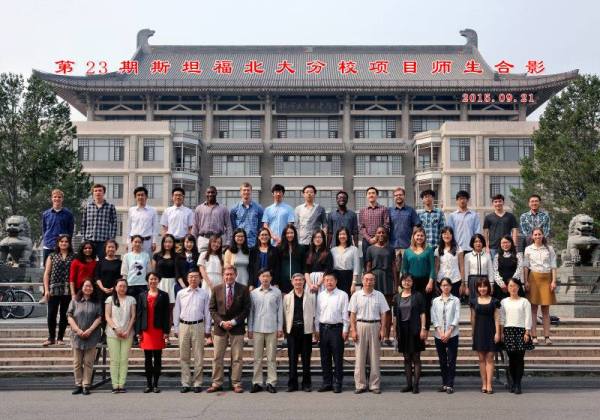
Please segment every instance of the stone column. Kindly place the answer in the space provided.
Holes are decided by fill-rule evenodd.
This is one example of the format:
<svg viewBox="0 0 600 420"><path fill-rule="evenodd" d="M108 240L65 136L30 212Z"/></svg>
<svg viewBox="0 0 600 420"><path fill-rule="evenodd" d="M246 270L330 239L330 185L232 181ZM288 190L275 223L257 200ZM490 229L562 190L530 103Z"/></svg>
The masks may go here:
<svg viewBox="0 0 600 420"><path fill-rule="evenodd" d="M527 111L527 105L523 103L519 103L518 107L519 115L519 121L526 121Z"/></svg>
<svg viewBox="0 0 600 420"><path fill-rule="evenodd" d="M86 97L86 115L87 121L94 121L95 119L95 98L93 95L87 94Z"/></svg>
<svg viewBox="0 0 600 420"><path fill-rule="evenodd" d="M409 95L405 94L402 100L402 108L401 131L401 138L408 140L412 138L410 131L410 110Z"/></svg>
<svg viewBox="0 0 600 420"><path fill-rule="evenodd" d="M355 208L355 203L353 189L353 181L355 168L354 159L354 155L352 152L352 147L353 137L351 115L351 98L349 94L345 94L343 102L342 125L342 139L344 147L344 152L342 159L343 190L347 192L349 197L348 207Z"/></svg>
<svg viewBox="0 0 600 420"><path fill-rule="evenodd" d="M462 101L459 105L460 109L460 121L467 121L468 119L468 104L466 103L462 103Z"/></svg>
<svg viewBox="0 0 600 420"><path fill-rule="evenodd" d="M271 148L273 135L272 125L273 125L272 99L271 95L265 95L264 121L263 144L264 151L261 156L260 168L261 178L261 191L259 197L259 201L264 204L272 202L271 187L271 180L274 173L274 158L271 152Z"/></svg>
<svg viewBox="0 0 600 420"><path fill-rule="evenodd" d="M206 150L211 143L213 136L213 127L214 123L213 118L213 99L211 95L207 93L206 100L205 124L204 128L203 145L200 145L199 150L200 161L199 174L198 202L202 202L203 192L209 186L211 170L212 170L212 160Z"/></svg>
<svg viewBox="0 0 600 420"><path fill-rule="evenodd" d="M147 95L146 96L146 121L153 121L154 119L154 99L153 95L149 94Z"/></svg>

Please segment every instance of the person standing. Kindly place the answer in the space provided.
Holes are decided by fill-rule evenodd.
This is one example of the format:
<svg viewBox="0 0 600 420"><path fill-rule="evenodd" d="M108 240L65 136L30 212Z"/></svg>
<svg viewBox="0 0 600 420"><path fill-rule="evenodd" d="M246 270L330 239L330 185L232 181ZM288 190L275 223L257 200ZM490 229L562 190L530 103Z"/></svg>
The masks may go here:
<svg viewBox="0 0 600 420"><path fill-rule="evenodd" d="M228 247L230 244L232 233L231 219L229 211L226 206L221 206L217 201L217 190L215 186L210 186L205 190L206 201L195 208L194 215L194 222L192 230L192 234L197 238L198 251L201 253L208 249L210 236L217 236L222 238L223 246Z"/></svg>
<svg viewBox="0 0 600 420"><path fill-rule="evenodd" d="M390 247L394 250L397 261L397 266L401 262L403 253L410 245L413 228L421 225L421 220L414 209L405 203L405 189L401 187L397 187L394 191L395 206L389 208L390 222Z"/></svg>
<svg viewBox="0 0 600 420"><path fill-rule="evenodd" d="M312 392L311 372L312 338L314 331L314 321L316 305L316 295L306 291L304 275L300 273L293 273L292 278L293 290L284 296L283 301L283 310L285 325L285 331L287 340L289 367L288 392L293 392L299 389L297 368L299 355L301 356L302 366L302 390L306 392Z"/></svg>
<svg viewBox="0 0 600 420"><path fill-rule="evenodd" d="M198 261L198 264L202 281L202 289L206 290L210 296L213 288L217 285L222 283L223 258L222 253L222 239L218 236L214 235L209 238L208 249L200 254Z"/></svg>
<svg viewBox="0 0 600 420"><path fill-rule="evenodd" d="M136 299L126 294L127 288L127 283L125 279L119 279L116 284L112 295L105 300L105 314L107 326L106 332L108 348L110 357L110 368L113 394L126 392L125 386L128 370L129 353L132 346L135 322L136 308Z"/></svg>
<svg viewBox="0 0 600 420"><path fill-rule="evenodd" d="M250 313L248 319L248 338L253 340L254 363L251 393L263 391L263 373L262 369L263 355L266 347L267 367L267 377L266 390L270 393L276 393L277 376L276 359L277 339L283 337L283 311L282 296L279 289L271 286L272 275L268 269L262 269L259 273L260 287L256 288L250 293L251 301Z"/></svg>
<svg viewBox="0 0 600 420"><path fill-rule="evenodd" d="M271 190L274 201L275 202L264 210L262 221L264 228L268 229L274 246L280 246L283 232L288 223L295 223L295 213L293 208L288 204L283 202L283 198L285 194L285 187L279 184L275 184Z"/></svg>
<svg viewBox="0 0 600 420"><path fill-rule="evenodd" d="M134 235L131 239L131 251L124 255L121 267L121 275L127 280L128 286L128 293L135 298L139 294L147 290L148 285L146 280L148 271L150 273L150 255L142 250L143 242L143 238L138 235Z"/></svg>
<svg viewBox="0 0 600 420"><path fill-rule="evenodd" d="M43 264L45 265L46 259L55 248L57 239L61 235L68 235L72 240L74 229L74 218L72 212L68 209L63 207L64 197L64 193L58 189L54 189L51 193L51 208L43 212L42 217L42 236L43 258Z"/></svg>
<svg viewBox="0 0 600 420"><path fill-rule="evenodd" d="M172 312L174 306L176 294L175 293L175 285L181 277L179 271L179 267L176 261L176 253L175 249L176 245L176 241L174 236L168 233L163 236L161 243L161 249L153 255L151 262L151 270L157 273L161 280L159 286L160 289L169 295L170 307L170 311Z"/></svg>
<svg viewBox="0 0 600 420"><path fill-rule="evenodd" d="M480 219L478 214L468 208L468 203L470 199L470 194L466 191L462 190L457 192L456 196L457 210L450 214L447 221L447 226L450 226L453 230L458 244L462 250L466 253L472 249L470 243L470 241L474 234L480 234L481 232Z"/></svg>
<svg viewBox="0 0 600 420"><path fill-rule="evenodd" d="M369 187L366 192L367 202L367 206L359 211L358 221L360 234L362 241L363 264L366 266L367 249L378 241L374 235L379 227L383 227L388 233L390 226L390 217L387 207L380 205L377 201L379 193L378 189L374 187Z"/></svg>
<svg viewBox="0 0 600 420"><path fill-rule="evenodd" d="M519 223L521 236L521 245L520 252L524 252L522 251L533 242L532 236L534 228L538 227L542 229L544 237L549 237L551 232L551 223L549 214L541 210L541 197L537 194L531 194L528 200L529 211L521 215Z"/></svg>
<svg viewBox="0 0 600 420"><path fill-rule="evenodd" d="M324 289L323 281L325 272L330 272L333 268L333 259L330 251L325 242L325 232L319 230L314 233L311 242L306 258L305 273L305 279L308 287L311 293L317 293Z"/></svg>
<svg viewBox="0 0 600 420"><path fill-rule="evenodd" d="M43 278L44 286L44 295L45 299L48 304L47 321L49 334L47 340L43 342L42 346L46 347L54 344L57 337L57 344L63 345L63 339L67 324L67 312L71 298L69 286L69 279L70 267L74 258L70 235L62 234L58 236L56 243L55 251L49 255L45 262L45 269ZM57 314L59 314L58 333L56 337L56 326Z"/></svg>
<svg viewBox="0 0 600 420"><path fill-rule="evenodd" d="M450 279L445 278L440 281L441 295L432 300L431 313L431 322L434 328L435 345L439 361L442 379L442 385L438 391L450 394L454 393L454 382L459 339L460 301L457 297L451 294L452 283Z"/></svg>
<svg viewBox="0 0 600 420"><path fill-rule="evenodd" d="M236 228L233 233L233 239L231 247L225 251L224 258L224 266L232 266L236 267L237 276L236 281L246 286L249 284L249 273L248 269L249 263L249 254L250 252L248 244L246 231L242 228Z"/></svg>
<svg viewBox="0 0 600 420"><path fill-rule="evenodd" d="M358 237L358 223L357 216L355 212L347 208L348 194L344 191L339 191L336 195L337 208L329 213L327 224L327 232L328 238L327 242L331 248L337 245L335 234L344 226L350 233L349 243L351 241L353 245L357 247L359 246Z"/></svg>
<svg viewBox="0 0 600 420"><path fill-rule="evenodd" d="M251 199L252 193L252 187L250 183L244 182L240 188L241 201L230 210L231 224L233 230L242 228L246 234L248 247L250 248L256 246L258 232L262 226L262 222L264 210L260 205Z"/></svg>
<svg viewBox="0 0 600 420"><path fill-rule="evenodd" d="M348 295L336 287L337 281L334 273L325 273L324 278L325 289L318 294L317 299L315 321L315 328L319 343L323 376L323 384L317 392L328 392L341 393L343 380L343 360L344 344L348 338L349 323L348 310ZM332 373L332 360L334 368Z"/></svg>
<svg viewBox="0 0 600 420"><path fill-rule="evenodd" d="M102 309L94 294L93 280L91 278L84 281L81 288L69 305L67 313L68 317L68 322L72 332L71 340L73 352L73 362L75 382L76 389L71 393L74 395L80 394L89 395L93 372L93 367L96 351L96 346L100 340L101 336L99 328L102 320Z"/></svg>
<svg viewBox="0 0 600 420"><path fill-rule="evenodd" d="M318 230L323 230L327 228L326 212L324 208L315 202L315 198L317 191L313 185L306 185L303 189L303 194L305 202L296 207L295 212L295 218L294 223L298 232L298 243L306 249L311 243L313 233Z"/></svg>
<svg viewBox="0 0 600 420"><path fill-rule="evenodd" d="M486 251L490 254L493 260L500 248L500 239L506 235L511 235L515 243L517 243L518 237L518 224L516 218L512 213L505 211L504 206L505 197L501 194L496 194L492 199L492 204L494 208L494 212L486 215L484 219L483 230L484 238L486 239L487 247Z"/></svg>
<svg viewBox="0 0 600 420"><path fill-rule="evenodd" d="M281 243L278 248L279 253L281 257L279 281L279 287L283 294L289 293L293 289L292 280L293 273L304 273L305 271L306 255L305 248L300 246L298 242L298 236L294 224L288 224L284 230Z"/></svg>
<svg viewBox="0 0 600 420"><path fill-rule="evenodd" d="M177 245L182 246L184 237L191 233L194 222L194 212L189 208L184 205L185 191L182 187L174 187L172 190L172 199L173 205L165 209L160 219L160 223L163 236L169 234L173 236Z"/></svg>
<svg viewBox="0 0 600 420"><path fill-rule="evenodd" d="M177 261L179 276L175 285L175 296L181 290L187 287L187 275L190 271L194 271L198 270L198 265L199 253L197 249L196 240L194 236L189 234L184 237L181 252L177 254Z"/></svg>
<svg viewBox="0 0 600 420"><path fill-rule="evenodd" d="M211 316L214 321L214 350L212 380L211 386L207 389L207 393L213 393L223 390L224 370L224 357L228 344L231 346L231 382L235 393L244 393L241 381L243 362L243 351L245 327L245 321L249 314L251 303L250 295L247 287L235 280L237 275L235 266L225 266L223 272L223 283L215 287L210 300L210 308Z"/></svg>
<svg viewBox="0 0 600 420"><path fill-rule="evenodd" d="M435 263L438 286L442 278L446 277L451 279L452 283L452 288L451 293L456 297L460 298L462 294L462 280L464 276L464 259L462 250L458 245L454 237L454 233L451 227L447 226L441 229L441 239L438 246L434 251Z"/></svg>
<svg viewBox="0 0 600 420"><path fill-rule="evenodd" d="M127 229L127 240L130 251L132 248L133 237L137 235L142 239L142 250L149 255L156 251L159 229L159 221L158 214L155 208L147 205L148 195L148 190L142 186L134 188L134 195L136 202L136 206L131 207L128 212Z"/></svg>
<svg viewBox="0 0 600 420"><path fill-rule="evenodd" d="M381 341L385 338L387 315L390 309L385 297L381 292L374 290L375 276L372 272L365 272L362 279L362 289L351 296L349 304L350 319L352 338L356 345L356 352L354 377L355 383L355 395L368 391L380 395L380 373ZM368 360L370 368L370 374L368 384L366 378L366 364Z"/></svg>
<svg viewBox="0 0 600 420"><path fill-rule="evenodd" d="M495 277L493 269L493 263L490 255L485 252L486 242L482 235L478 233L472 236L469 246L471 251L465 252L464 257L464 274L466 287L465 292L468 297L471 304L477 296L475 285L480 278L487 278L490 283L492 291L494 288L494 281Z"/></svg>
<svg viewBox="0 0 600 420"><path fill-rule="evenodd" d="M256 287L260 287L259 272L263 269L268 269L272 274L272 284L278 285L281 261L279 251L272 243L269 229L264 227L259 230L258 241L256 246L250 249L248 270L249 272L249 287L251 292Z"/></svg>
<svg viewBox="0 0 600 420"><path fill-rule="evenodd" d="M510 235L505 235L500 242L500 249L494 258L493 265L496 286L494 290L494 297L500 300L508 296L507 282L510 278L514 278L520 281L523 277L523 258L522 253L517 252L516 244ZM521 289L518 294L525 298L525 292Z"/></svg>
<svg viewBox="0 0 600 420"><path fill-rule="evenodd" d="M421 192L420 197L424 208L418 212L419 217L421 221L421 225L425 230L426 234L427 244L433 248L437 247L440 236L441 229L445 226L445 217L442 210L434 207L434 202L436 195L435 191L429 189Z"/></svg>
<svg viewBox="0 0 600 420"><path fill-rule="evenodd" d="M357 247L352 245L350 232L346 227L341 227L336 233L336 246L331 248L331 252L333 260L333 268L338 280L338 288L346 292L350 297L358 282L361 268L359 251Z"/></svg>
<svg viewBox="0 0 600 420"><path fill-rule="evenodd" d="M146 277L148 288L137 295L136 304L136 316L135 329L140 347L144 352L145 363L144 365L147 384L143 393L161 393L158 384L162 368L162 350L167 346L171 325L170 318L172 313L169 309L169 297L167 293L159 289L160 278L155 272L149 272Z"/></svg>
<svg viewBox="0 0 600 420"><path fill-rule="evenodd" d="M81 226L81 231L84 240L92 242L95 252L99 259L104 258L104 245L107 240L115 239L117 231L117 213L114 205L105 200L106 187L101 184L94 184L92 187L92 199L86 205L85 209L82 213Z"/></svg>
<svg viewBox="0 0 600 420"><path fill-rule="evenodd" d="M102 292L103 296L102 302L112 295L117 280L121 278L121 268L122 262L116 254L118 247L117 241L110 239L104 243L104 256L97 261L95 272L95 279L98 290Z"/></svg>
<svg viewBox="0 0 600 420"><path fill-rule="evenodd" d="M90 241L84 241L80 246L79 250L70 266L70 270L69 281L72 298L74 298L78 291L80 290L84 280L89 279L94 279L95 275L96 264L97 264L94 246Z"/></svg>
<svg viewBox="0 0 600 420"><path fill-rule="evenodd" d="M209 295L206 290L198 287L200 282L200 274L196 271L190 271L187 277L189 286L178 293L173 314L174 331L179 339L181 370L181 393L187 393L193 385L193 393L201 392L204 357L204 338L211 337L211 317L209 307ZM194 374L192 378L190 367L191 357L194 357Z"/></svg>

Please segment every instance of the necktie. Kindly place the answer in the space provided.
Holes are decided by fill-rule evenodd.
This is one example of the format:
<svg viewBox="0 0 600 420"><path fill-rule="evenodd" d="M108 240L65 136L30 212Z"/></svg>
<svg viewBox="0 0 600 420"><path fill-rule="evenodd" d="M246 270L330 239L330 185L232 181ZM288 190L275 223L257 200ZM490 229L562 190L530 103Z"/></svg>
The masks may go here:
<svg viewBox="0 0 600 420"><path fill-rule="evenodd" d="M226 307L227 311L231 306L233 301L232 287L228 285L227 290L226 303Z"/></svg>

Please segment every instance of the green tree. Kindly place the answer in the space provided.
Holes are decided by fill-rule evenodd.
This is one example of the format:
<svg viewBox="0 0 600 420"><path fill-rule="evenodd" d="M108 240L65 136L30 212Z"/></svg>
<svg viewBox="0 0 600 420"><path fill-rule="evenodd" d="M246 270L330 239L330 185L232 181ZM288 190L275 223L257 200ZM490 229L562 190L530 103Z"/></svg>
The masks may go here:
<svg viewBox="0 0 600 420"><path fill-rule="evenodd" d="M522 161L521 176L523 180L522 188L513 192L517 214L528 210L527 199L531 193L538 193L543 199L542 205L551 214L552 230L555 244L559 248L564 247L568 233L568 225L572 217L581 213L587 214L593 217L597 226L600 221L600 79L594 75L585 75L576 79L560 94L552 98L540 119L539 128L533 135L534 154Z"/></svg>
<svg viewBox="0 0 600 420"><path fill-rule="evenodd" d="M72 145L76 133L75 128L71 123L69 106L58 98L46 83L32 76L25 82L21 75L2 73L0 77L0 221L2 225L7 217L14 214L26 216L31 224L33 241L39 240L41 233L41 213L50 206L50 191L55 188L61 189L65 195L65 206L71 209L77 218L80 212L82 200L87 197L90 185L89 176L83 172Z"/></svg>

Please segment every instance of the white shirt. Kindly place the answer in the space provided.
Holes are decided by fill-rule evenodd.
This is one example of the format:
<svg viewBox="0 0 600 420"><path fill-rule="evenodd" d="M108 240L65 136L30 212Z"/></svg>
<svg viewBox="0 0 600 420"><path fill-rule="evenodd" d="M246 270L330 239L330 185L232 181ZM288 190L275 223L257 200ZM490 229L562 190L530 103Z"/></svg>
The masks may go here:
<svg viewBox="0 0 600 420"><path fill-rule="evenodd" d="M367 321L380 320L386 312L390 310L389 306L384 296L380 291L374 290L371 293L367 294L363 288L359 291L355 292L350 299L348 308L349 312L355 313L357 320L365 320Z"/></svg>
<svg viewBox="0 0 600 420"><path fill-rule="evenodd" d="M209 308L209 295L205 290L198 287L192 288L188 286L187 288L181 290L177 295L173 312L173 317L174 331L178 333L180 320L191 322L203 320L206 334L210 333L211 327L211 318Z"/></svg>
<svg viewBox="0 0 600 420"><path fill-rule="evenodd" d="M431 323L434 328L434 337L439 339L440 337L439 333L437 329L440 328L444 332L448 330L451 326L453 327L450 339L451 338L457 336L459 333L460 309L460 299L451 294L445 302L441 295L432 300L431 315Z"/></svg>
<svg viewBox="0 0 600 420"><path fill-rule="evenodd" d="M331 252L333 259L333 268L336 270L352 270L354 275L359 275L360 269L360 258L357 246L351 245L351 246L344 248L340 251L340 248L337 246L331 248Z"/></svg>
<svg viewBox="0 0 600 420"><path fill-rule="evenodd" d="M143 237L151 237L152 243L157 243L157 239L159 232L159 223L158 214L155 208L149 206L141 207L135 206L130 208L128 212L127 231L128 238L127 241L130 242L130 237L134 235L139 235Z"/></svg>
<svg viewBox="0 0 600 420"><path fill-rule="evenodd" d="M315 326L316 331L319 331L319 324L343 324L343 332L348 332L349 327L348 304L348 295L344 292L336 288L331 293L326 289L322 291L318 294L316 307Z"/></svg>
<svg viewBox="0 0 600 420"><path fill-rule="evenodd" d="M132 317L135 313L136 300L131 296L126 296L119 306L115 306L112 295L105 300L105 304L111 306L111 318L117 329L124 331L127 327ZM109 337L118 338L115 331L110 327L106 329L106 335ZM133 327L128 337L133 337Z"/></svg>
<svg viewBox="0 0 600 420"><path fill-rule="evenodd" d="M178 207L174 205L166 209L162 215L159 223L167 229L167 233L172 234L177 239L181 239L188 233L194 222L194 212L186 206L182 205Z"/></svg>
<svg viewBox="0 0 600 420"><path fill-rule="evenodd" d="M504 327L515 327L524 328L528 330L531 329L532 323L532 319L531 304L527 299L520 297L518 299L514 299L507 297L501 301L501 318Z"/></svg>
<svg viewBox="0 0 600 420"><path fill-rule="evenodd" d="M459 246L456 250L456 255L453 255L450 251L446 250L440 258L439 253L437 246L434 251L434 255L439 261L439 269L437 275L437 282L441 281L442 278L446 277L451 279L452 283L456 283L460 281L461 277L459 264L459 260L460 256L463 251Z"/></svg>
<svg viewBox="0 0 600 420"><path fill-rule="evenodd" d="M464 257L464 268L465 282L468 282L468 275L483 275L487 276L489 281L492 286L494 285L495 276L493 268L493 263L490 255L485 252L477 253L474 251L468 251Z"/></svg>
<svg viewBox="0 0 600 420"><path fill-rule="evenodd" d="M534 243L525 248L524 253L523 266L529 268L532 272L541 273L548 273L557 267L556 254L551 246L542 246L538 248Z"/></svg>
<svg viewBox="0 0 600 420"><path fill-rule="evenodd" d="M220 260L217 255L211 254L207 261L205 258L207 251L203 251L199 256L198 260L197 265L204 267L211 282L213 288L217 285L223 283L222 276L222 265ZM209 289L208 282L202 282L202 289Z"/></svg>

